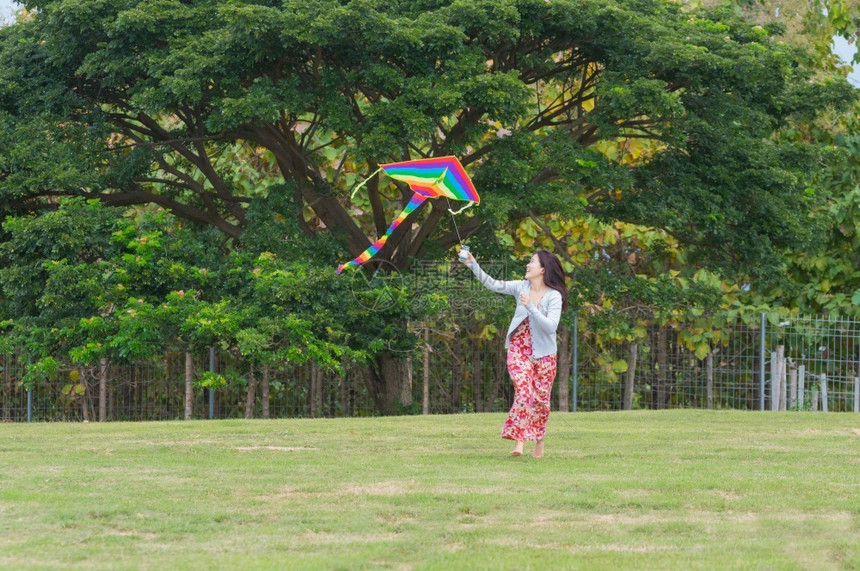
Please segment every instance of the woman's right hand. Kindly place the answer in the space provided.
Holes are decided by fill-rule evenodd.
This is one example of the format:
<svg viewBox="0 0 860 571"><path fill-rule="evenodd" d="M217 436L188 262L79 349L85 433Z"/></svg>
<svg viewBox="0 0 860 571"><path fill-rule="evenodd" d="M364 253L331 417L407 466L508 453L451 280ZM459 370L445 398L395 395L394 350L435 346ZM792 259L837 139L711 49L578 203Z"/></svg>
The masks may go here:
<svg viewBox="0 0 860 571"><path fill-rule="evenodd" d="M458 254L458 260L459 258L460 262L467 266L472 264L475 263L475 259L471 253L472 252L466 251L467 257L466 259L461 258Z"/></svg>

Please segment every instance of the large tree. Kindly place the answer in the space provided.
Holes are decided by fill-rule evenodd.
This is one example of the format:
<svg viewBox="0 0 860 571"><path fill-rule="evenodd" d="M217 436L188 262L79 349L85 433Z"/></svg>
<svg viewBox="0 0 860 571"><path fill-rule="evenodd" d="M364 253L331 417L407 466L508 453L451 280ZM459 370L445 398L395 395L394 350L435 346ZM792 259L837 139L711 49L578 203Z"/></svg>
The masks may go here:
<svg viewBox="0 0 860 571"><path fill-rule="evenodd" d="M823 156L818 146L772 138L773 131L794 116L810 116L855 97L842 79L811 81L799 51L778 41L777 29L744 23L728 12L691 12L666 0L454 0L345 0L181 1L34 0L26 3L30 16L0 31L0 212L11 213L53 207L58 195L81 195L115 205L155 203L187 219L213 226L241 244L253 210L291 200L290 212L307 236L335 233L342 249L327 248L322 263L332 267L366 249L410 198L409 190L375 178L352 200L349 189L383 162L456 154L471 173L482 195L482 205L460 218L459 234L492 237L491 229L502 223L551 214L625 220L664 229L688 246L692 262L750 275L777 268L778 251L803 244L810 230L804 215L817 197L806 183ZM412 257L436 256L459 241L444 202L430 201L399 227L378 257L403 269ZM406 376L382 350L373 367L387 396L406 394L398 380ZM262 176L276 176L283 185L245 184L235 176L235 157L255 157ZM648 155L634 164L625 164L606 149L648 140Z"/></svg>
<svg viewBox="0 0 860 571"><path fill-rule="evenodd" d="M845 83L809 84L792 48L774 40L771 31L734 21L730 13L687 13L675 4L659 0L630 2L553 0L463 1L304 0L287 2L42 0L25 3L32 16L0 32L0 128L4 134L0 157L0 205L6 211L40 208L58 194L82 194L115 205L153 202L187 218L215 226L230 237L241 237L251 196L229 178L223 159L237 142L268 150L286 182L307 233L336 228L353 256L383 231L410 192L370 181L368 201L357 210L347 197L348 186L381 162L444 154L457 154L476 179L487 205L462 224L471 233L486 219L504 220L537 213L579 214L583 211L664 227L720 266L759 264L777 247L796 243L803 232L802 216L807 200L802 170L811 168L809 148L779 146L767 137L793 113L808 113L851 96ZM421 254L431 236L442 250L458 240L446 225L446 204L429 203L418 227L403 223L382 254L402 267L411 255ZM634 168L624 167L594 148L598 142L640 138L660 142L651 160Z"/></svg>

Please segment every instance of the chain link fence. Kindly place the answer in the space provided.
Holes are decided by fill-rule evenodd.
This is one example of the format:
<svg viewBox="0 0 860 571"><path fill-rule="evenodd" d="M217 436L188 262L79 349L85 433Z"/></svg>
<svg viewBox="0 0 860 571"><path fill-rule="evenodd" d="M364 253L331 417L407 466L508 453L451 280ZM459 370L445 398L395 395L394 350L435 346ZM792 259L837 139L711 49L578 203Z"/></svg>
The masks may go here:
<svg viewBox="0 0 860 571"><path fill-rule="evenodd" d="M807 316L773 324L762 318L749 324L739 320L722 325L704 355L693 350L682 326L650 324L636 341L607 342L587 317L580 316L559 328L559 369L553 392L554 409L580 411L635 409L700 408L755 410L813 410L835 412L860 412L860 321ZM161 362L64 370L28 391L20 384L26 365L13 356L0 357L0 421L164 420L185 418L185 355L168 353ZM484 314L460 320L446 319L413 327L420 341L417 350L405 356L412 379L414 402L397 412L435 414L506 411L514 396L507 373L504 335L511 307L498 306L486 305ZM193 388L191 411L192 418L295 417L369 416L379 413L372 398L365 367L353 363L338 374L311 364L299 367L273 367L253 374L255 389L250 406L248 399L249 374L221 389ZM209 369L218 372L225 367L216 355L195 355L192 363L196 378Z"/></svg>

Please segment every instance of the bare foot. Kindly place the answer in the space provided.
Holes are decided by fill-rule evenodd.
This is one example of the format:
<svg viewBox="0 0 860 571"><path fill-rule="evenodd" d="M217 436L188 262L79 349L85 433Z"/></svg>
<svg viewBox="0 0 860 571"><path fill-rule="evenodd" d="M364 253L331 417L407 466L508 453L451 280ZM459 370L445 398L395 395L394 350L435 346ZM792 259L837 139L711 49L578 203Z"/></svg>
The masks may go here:
<svg viewBox="0 0 860 571"><path fill-rule="evenodd" d="M533 458L542 458L544 454L544 440L537 440L533 452Z"/></svg>
<svg viewBox="0 0 860 571"><path fill-rule="evenodd" d="M509 454L512 456L521 456L523 452L523 447L524 443L521 441L516 441L516 445L514 450Z"/></svg>

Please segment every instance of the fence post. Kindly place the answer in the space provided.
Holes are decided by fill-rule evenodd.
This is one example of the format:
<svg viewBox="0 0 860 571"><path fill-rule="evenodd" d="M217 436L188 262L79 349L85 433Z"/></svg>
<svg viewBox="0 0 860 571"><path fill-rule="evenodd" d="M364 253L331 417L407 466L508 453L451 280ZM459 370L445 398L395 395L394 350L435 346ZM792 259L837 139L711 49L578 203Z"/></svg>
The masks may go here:
<svg viewBox="0 0 860 571"><path fill-rule="evenodd" d="M211 421L214 417L214 390L210 387L208 391L209 395L209 418ZM209 371L213 373L215 372L215 354L214 347L210 347L209 354Z"/></svg>
<svg viewBox="0 0 860 571"><path fill-rule="evenodd" d="M860 413L860 377L855 377L854 382L854 405L853 409L854 413Z"/></svg>
<svg viewBox="0 0 860 571"><path fill-rule="evenodd" d="M784 345L778 346L779 364L778 371L779 369L778 382L779 389L778 410L781 411L786 411L786 373L787 363L784 354Z"/></svg>
<svg viewBox="0 0 860 571"><path fill-rule="evenodd" d="M577 409L578 368L578 312L574 312L573 321L572 337L571 342L572 347L571 370L571 383L572 387L571 394L571 411L576 413Z"/></svg>
<svg viewBox="0 0 860 571"><path fill-rule="evenodd" d="M765 411L765 388L766 384L765 373L766 343L765 345L766 323L766 316L764 312L762 312L760 318L760 400L760 411Z"/></svg>
<svg viewBox="0 0 860 571"><path fill-rule="evenodd" d="M713 358L714 352L710 351L707 356L706 361L706 403L707 409L714 409L713 388L714 381Z"/></svg>
<svg viewBox="0 0 860 571"><path fill-rule="evenodd" d="M789 386L790 396L788 407L790 409L794 409L796 405L797 401L797 378L798 372L796 368L792 367L789 374L790 376Z"/></svg>
<svg viewBox="0 0 860 571"><path fill-rule="evenodd" d="M770 354L771 357L770 368L771 377L770 382L770 411L778 411L779 385L778 379L779 373L779 364L778 353L773 350Z"/></svg>
<svg viewBox="0 0 860 571"><path fill-rule="evenodd" d="M430 376L429 372L430 360L429 329L429 325L425 323L423 335L424 342L423 353L423 387L422 410L422 415L429 415L430 409ZM479 398L477 395L475 398Z"/></svg>
<svg viewBox="0 0 860 571"><path fill-rule="evenodd" d="M822 412L828 412L828 400L827 385L826 374L822 373L820 377L820 385L822 408Z"/></svg>
<svg viewBox="0 0 860 571"><path fill-rule="evenodd" d="M32 410L33 406L32 401L32 387L27 389L27 421L28 423L32 422ZM28 357L28 365L32 365L32 357Z"/></svg>
<svg viewBox="0 0 860 571"><path fill-rule="evenodd" d="M798 370L798 409L803 410L805 406L805 365L799 365Z"/></svg>

